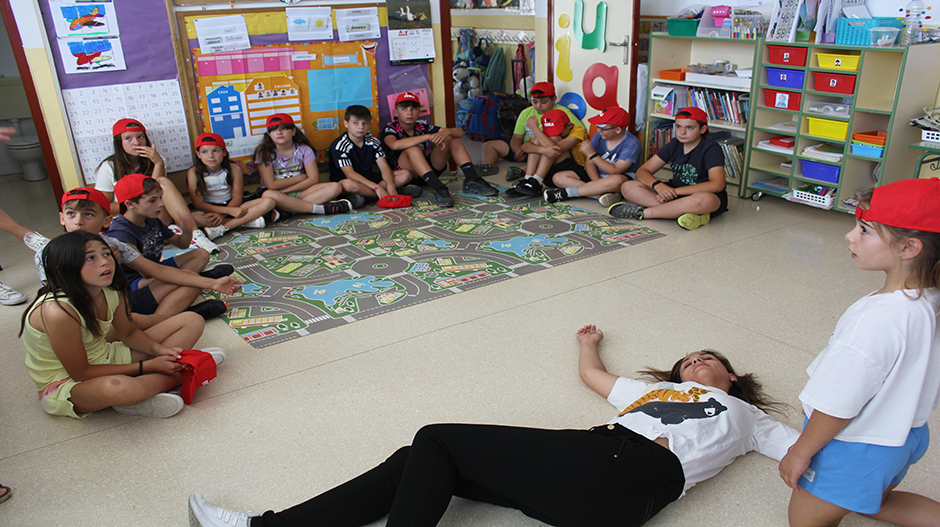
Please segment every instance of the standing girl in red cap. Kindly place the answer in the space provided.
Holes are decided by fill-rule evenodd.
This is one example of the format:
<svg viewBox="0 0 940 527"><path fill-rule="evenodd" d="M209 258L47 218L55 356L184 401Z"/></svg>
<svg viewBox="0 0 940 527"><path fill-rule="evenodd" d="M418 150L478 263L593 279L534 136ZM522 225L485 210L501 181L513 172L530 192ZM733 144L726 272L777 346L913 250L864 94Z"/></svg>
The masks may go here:
<svg viewBox="0 0 940 527"><path fill-rule="evenodd" d="M240 165L231 163L224 140L219 134L205 133L198 137L195 144L196 154L194 165L187 173L187 183L197 226L204 228L209 239L215 239L231 229L241 226L249 228L262 228L266 226L264 215L275 208L275 201L267 196L246 202L243 201L243 173Z"/></svg>
<svg viewBox="0 0 940 527"><path fill-rule="evenodd" d="M127 174L137 173L151 176L161 184L165 208L159 219L168 225L175 224L182 230L192 232L195 227L195 222L186 202L173 182L167 178L164 160L151 142L142 123L134 119L123 118L112 126L114 153L102 161L96 172L95 188L105 194L112 203L110 213L113 217L122 214L118 203L114 202L114 184Z"/></svg>
<svg viewBox="0 0 940 527"><path fill-rule="evenodd" d="M353 208L348 200L333 201L344 189L338 182L320 182L317 164L317 153L302 131L296 127L291 116L282 112L268 117L266 124L267 131L254 153L254 160L260 173L263 186L268 189L262 196L275 200L278 209L292 213L337 214L348 212Z"/></svg>
<svg viewBox="0 0 940 527"><path fill-rule="evenodd" d="M854 303L839 320L826 348L807 368L810 378L800 396L806 418L803 432L779 465L780 475L793 490L789 507L790 526L836 525L851 511L898 525L939 525L940 503L923 496L893 490L926 451L929 443L927 420L940 394L940 336L937 332L940 274L940 178L906 180L873 189L862 196L856 211L856 227L845 236L857 268L885 273L885 286Z"/></svg>

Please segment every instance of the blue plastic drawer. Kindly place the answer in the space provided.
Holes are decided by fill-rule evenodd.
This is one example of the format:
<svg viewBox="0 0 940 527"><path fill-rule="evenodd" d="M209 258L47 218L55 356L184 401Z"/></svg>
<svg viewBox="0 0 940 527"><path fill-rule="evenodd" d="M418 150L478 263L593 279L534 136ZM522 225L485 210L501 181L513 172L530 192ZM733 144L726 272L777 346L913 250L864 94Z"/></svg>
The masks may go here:
<svg viewBox="0 0 940 527"><path fill-rule="evenodd" d="M771 68L766 68L768 75L768 83L773 86L790 88L795 89L803 89L805 75L805 71L777 68Z"/></svg>
<svg viewBox="0 0 940 527"><path fill-rule="evenodd" d="M841 167L824 164L806 160L802 160L802 176L808 178L835 183L838 183L841 169Z"/></svg>
<svg viewBox="0 0 940 527"><path fill-rule="evenodd" d="M877 147L865 144L861 144L853 141L852 148L852 153L856 155L860 155L875 158L882 158L884 151L884 147Z"/></svg>

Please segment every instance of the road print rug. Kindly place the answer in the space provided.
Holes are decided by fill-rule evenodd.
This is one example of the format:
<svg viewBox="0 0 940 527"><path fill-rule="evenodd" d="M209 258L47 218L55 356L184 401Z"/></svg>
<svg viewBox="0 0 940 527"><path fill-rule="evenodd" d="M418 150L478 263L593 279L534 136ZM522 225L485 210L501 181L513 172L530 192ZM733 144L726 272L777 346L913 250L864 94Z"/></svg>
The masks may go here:
<svg viewBox="0 0 940 527"><path fill-rule="evenodd" d="M450 183L456 205L440 209L429 202L427 192L408 208L382 209L373 205L343 215L327 216L299 215L265 229L235 230L214 241L221 246L216 261L232 264L245 284L235 295L224 295L211 290L206 295L226 301L230 309L222 318L250 345L259 348L413 305L665 236L652 229L559 202L551 205L537 198L509 198L503 194L490 198L460 193L460 182Z"/></svg>

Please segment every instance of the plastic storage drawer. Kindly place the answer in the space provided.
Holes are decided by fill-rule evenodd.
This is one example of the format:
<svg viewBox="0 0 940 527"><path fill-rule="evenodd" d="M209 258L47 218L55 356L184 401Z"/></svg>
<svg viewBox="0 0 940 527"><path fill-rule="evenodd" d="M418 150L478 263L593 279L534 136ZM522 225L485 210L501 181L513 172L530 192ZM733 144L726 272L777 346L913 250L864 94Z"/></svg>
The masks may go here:
<svg viewBox="0 0 940 527"><path fill-rule="evenodd" d="M667 31L669 35L680 36L694 36L696 35L700 19L667 19Z"/></svg>
<svg viewBox="0 0 940 527"><path fill-rule="evenodd" d="M876 158L882 158L884 151L884 147L878 147L871 145L853 141L852 145L852 154Z"/></svg>
<svg viewBox="0 0 940 527"><path fill-rule="evenodd" d="M845 103L841 101L837 102L831 101L808 101L808 111L824 114L835 115L845 117L849 117L851 112L851 104Z"/></svg>
<svg viewBox="0 0 940 527"><path fill-rule="evenodd" d="M850 94L854 93L857 77L853 75L827 73L823 72L814 72L814 87L816 91L828 92L833 93Z"/></svg>
<svg viewBox="0 0 940 527"><path fill-rule="evenodd" d="M831 139L838 141L845 141L848 131L848 122L837 121L806 116L808 123L808 133L811 135Z"/></svg>
<svg viewBox="0 0 940 527"><path fill-rule="evenodd" d="M795 66L806 66L807 48L786 46L768 45L768 61L772 64Z"/></svg>
<svg viewBox="0 0 940 527"><path fill-rule="evenodd" d="M801 94L769 89L765 89L765 106L772 108L776 108L796 111L799 110L801 98Z"/></svg>
<svg viewBox="0 0 940 527"><path fill-rule="evenodd" d="M821 53L816 53L817 58L820 68L834 69L838 69L850 71L857 71L860 60L860 55L850 55Z"/></svg>
<svg viewBox="0 0 940 527"><path fill-rule="evenodd" d="M801 90L804 84L805 72L801 70L795 70L766 67L768 75L768 85L780 87Z"/></svg>
<svg viewBox="0 0 940 527"><path fill-rule="evenodd" d="M806 160L802 160L802 177L834 183L838 183L841 170L841 167Z"/></svg>

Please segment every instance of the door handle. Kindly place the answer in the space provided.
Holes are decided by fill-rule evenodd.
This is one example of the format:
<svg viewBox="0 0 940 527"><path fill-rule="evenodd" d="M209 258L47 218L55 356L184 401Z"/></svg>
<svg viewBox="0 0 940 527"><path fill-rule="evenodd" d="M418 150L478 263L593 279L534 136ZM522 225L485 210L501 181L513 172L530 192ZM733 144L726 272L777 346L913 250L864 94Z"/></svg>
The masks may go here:
<svg viewBox="0 0 940 527"><path fill-rule="evenodd" d="M629 35L625 34L622 42L612 42L608 41L607 44L609 46L613 46L624 47L623 64L625 65L629 63L630 52L630 48Z"/></svg>

